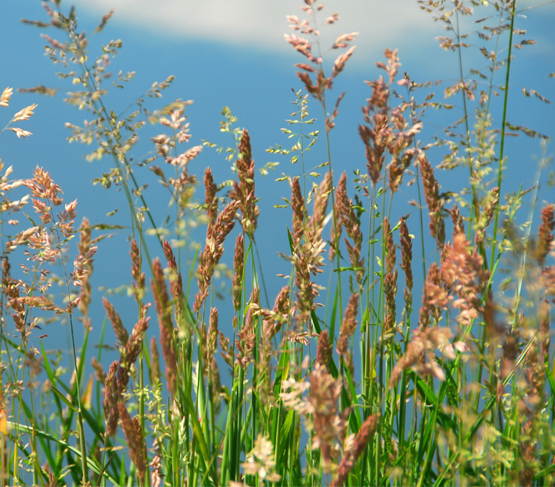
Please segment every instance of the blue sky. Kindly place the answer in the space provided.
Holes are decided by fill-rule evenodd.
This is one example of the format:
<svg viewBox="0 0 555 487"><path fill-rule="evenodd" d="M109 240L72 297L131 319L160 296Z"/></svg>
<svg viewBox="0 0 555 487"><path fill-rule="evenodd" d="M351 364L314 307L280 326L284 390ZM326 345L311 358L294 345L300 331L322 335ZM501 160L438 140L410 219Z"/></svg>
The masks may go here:
<svg viewBox="0 0 555 487"><path fill-rule="evenodd" d="M109 96L107 102L118 113L153 84L175 74L176 80L163 99L146 104L151 111L178 98L195 100L187 109L192 135L190 146L201 144L202 138L228 146L232 140L219 132L220 110L227 105L238 119L238 126L247 128L251 135L254 158L259 167L272 160L281 162L274 174L256 180L261 210L258 238L264 257L271 302L282 283L272 277L279 272L288 273L286 263L276 257L278 251L288 252L286 228L291 219L290 211L272 209L290 194L288 184L273 182L280 174L299 174L299 169L265 151L277 143L286 146L292 142L280 133L292 111L293 90L302 88L293 65L306 60L285 42L283 34L291 32L285 15L303 16L302 2L289 0L206 0L202 2L178 0L81 0L75 2L80 28L92 33L102 16L113 7L116 12L104 31L90 41L89 54L93 59L110 39L123 39L122 53L113 60L112 71L136 71L136 77L127 88ZM90 147L66 143L65 122L81 124L89 115L63 103L64 94L74 88L69 81L56 78L57 68L44 56L41 30L20 23L18 19L48 20L38 0L3 2L0 23L0 91L5 87L24 88L42 84L60 89L58 96L52 99L29 94L15 94L8 109L0 110L2 127L13 111L38 102L35 116L21 127L34 133L27 141L5 132L0 139L0 155L6 166L14 165L14 177L28 178L36 165L44 166L63 189L67 203L78 197L79 217L87 215L93 223L105 222L127 224L124 195L88 183L112 166L108 158L90 164L83 159ZM383 60L384 48L398 49L402 72L406 70L414 80L454 80L459 76L457 55L442 51L434 38L446 32L412 0L347 0L326 2L320 21L337 11L342 19L335 25L321 27L323 46L331 45L340 33L359 32L353 57L337 79L331 94L332 102L343 91L347 92L331 135L332 158L336 173L346 170L349 176L356 167L365 172L364 148L356 130L362 119L361 109L371 91L363 81L376 78L380 73L374 62ZM549 2L534 9L532 1L518 2L516 28L529 31L523 38L536 40L536 44L516 51L511 78L508 118L515 125L524 125L552 137L555 133L554 107L522 96L522 86L536 90L548 99L555 100L555 79L546 76L555 71L555 3ZM95 286L114 287L130 281L128 247L123 233L101 243L96 259ZM509 158L505 189L532 186L541 150L538 140L521 137L509 139L506 152ZM201 177L207 165L213 168L218 183L231 177L228 162L207 147L191 164L190 171ZM460 98L454 98L455 109L444 114L432 114L424 120L423 143L429 142L438 129L460 118ZM140 177L152 184L145 196L156 211L165 214L165 203L149 170ZM413 190L404 190L393 210L393 221L408 212L406 202L413 198ZM460 188L460 180L466 173L438 174L444 190ZM148 138L160 132L159 128L147 128L141 138L136 158L153 149ZM469 67L484 67L484 59L472 48L463 59L466 73ZM308 167L317 166L325 160L323 136L310 156ZM323 132L321 107L311 98L308 112L318 119L317 128ZM539 194L540 201L555 201L555 190L542 184ZM499 127L501 116L498 102L493 103L494 126ZM99 292L92 299L99 317L103 317ZM324 56L329 71L338 51ZM442 154L428 155L433 165L439 164ZM123 210L111 219L104 215L116 208ZM61 2L67 13L70 2ZM527 217L527 208L523 208L522 221ZM468 23L469 30L481 25ZM440 101L442 88L436 88ZM57 37L57 30L46 33Z"/></svg>

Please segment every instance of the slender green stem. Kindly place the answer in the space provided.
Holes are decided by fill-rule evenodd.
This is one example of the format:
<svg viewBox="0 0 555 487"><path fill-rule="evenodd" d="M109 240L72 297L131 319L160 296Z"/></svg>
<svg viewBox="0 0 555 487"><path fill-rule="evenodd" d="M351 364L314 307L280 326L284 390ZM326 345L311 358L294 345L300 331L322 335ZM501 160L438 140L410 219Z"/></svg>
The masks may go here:
<svg viewBox="0 0 555 487"><path fill-rule="evenodd" d="M505 144L505 130L508 105L509 85L512 54L512 42L514 29L514 25L516 4L516 0L513 0L512 4L510 28L509 31L509 41L506 73L505 77L504 94L501 128L501 132L499 152L499 162L498 169L497 186L499 190L499 194L501 194L501 188L503 177L503 164ZM494 225L492 243L492 250L491 259L492 265L495 260L500 208L501 200L500 198L495 209Z"/></svg>

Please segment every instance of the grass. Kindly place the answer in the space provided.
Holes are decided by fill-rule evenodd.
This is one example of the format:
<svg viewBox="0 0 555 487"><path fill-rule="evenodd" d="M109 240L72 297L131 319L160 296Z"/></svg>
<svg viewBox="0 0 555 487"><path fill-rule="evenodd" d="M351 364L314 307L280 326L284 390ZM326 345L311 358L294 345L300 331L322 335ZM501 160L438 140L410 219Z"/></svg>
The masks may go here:
<svg viewBox="0 0 555 487"><path fill-rule="evenodd" d="M400 75L398 51L386 50L380 79L367 82L371 90L358 130L367 156L351 185L333 162L330 137L343 95L333 100L330 89L353 55L356 33L342 35L331 48L341 53L328 71L316 26L333 22L306 0L303 9L308 21L289 17L295 35L285 38L304 58L296 73L304 88L295 93L295 113L284 133L297 141L289 150L276 145L267 151L290 159L302 174L280 178L291 187L284 199L292 215L282 261L287 283L275 297L268 295L260 258L273 259L257 244L257 222L275 217L257 208L256 173L248 130L237 129L232 113L225 108L222 131L232 133L235 147L215 147L233 162L237 178L219 184L208 167L203 177L204 197L197 196L198 179L187 166L203 148L191 146L182 99L152 112L146 109L148 98L158 99L174 78L156 84L119 117L105 104L108 60L121 48L121 41L110 42L94 62L87 52L88 38L79 31L74 9L65 15L59 0L46 4L47 20L25 22L57 29L59 40L47 36L47 55L78 88L65 101L89 112L90 120L84 127L71 126L71 141L96 144L88 159L111 158L114 167L94 182L120 189L129 210L132 282L128 289L136 305L136 325L128 330L108 296L102 302L117 340L118 360L105 359L104 328L95 353L89 313L94 254L112 227L76 221L76 202L68 203L46 169L38 167L30 179L10 180L11 167L2 176L2 382L0 412L1 485L279 485L386 486L552 485L555 479L554 435L555 387L549 329L555 291L554 202L538 208L537 187L548 182L549 157L540 161L524 226L518 218L528 192L507 193L503 176L512 167L504 152L508 130L541 137L538 132L506 122L515 30L516 2L418 3L447 26L449 34L438 42L459 57L460 78L443 89L447 100L436 101L427 84ZM487 67L468 76L463 61L467 40L458 25L472 15L489 16L478 32ZM424 146L419 138L430 110L450 109L449 99L458 97L465 116ZM146 166L167 190L173 214L169 223L150 211L148 189L138 183ZM40 329L67 322L71 339L69 374L61 352L43 348ZM136 162L132 155L139 130L149 121L165 131L152 139L156 155ZM222 272L224 249L234 248L229 300L219 301L215 281ZM190 261L180 257L192 238L187 228L206 225L206 238ZM32 134L14 126L33 116L35 104L17 113L3 129L25 138ZM438 171L465 171L460 187L440 188ZM309 150L316 144L325 144L326 162L309 171ZM34 212L23 229L9 230L27 204ZM322 109L322 134L308 112L309 99ZM392 206L406 205L414 217L393 220ZM418 201L404 202L403 184L415 185ZM10 105L13 90L5 89L0 100L2 111ZM119 74L114 86L129 82L134 74ZM220 326L219 313L234 325L228 330ZM56 91L41 87L24 90L51 95ZM533 215L541 210L541 224L533 225ZM421 256L412 251L416 234ZM96 31L103 29L111 14L106 15Z"/></svg>

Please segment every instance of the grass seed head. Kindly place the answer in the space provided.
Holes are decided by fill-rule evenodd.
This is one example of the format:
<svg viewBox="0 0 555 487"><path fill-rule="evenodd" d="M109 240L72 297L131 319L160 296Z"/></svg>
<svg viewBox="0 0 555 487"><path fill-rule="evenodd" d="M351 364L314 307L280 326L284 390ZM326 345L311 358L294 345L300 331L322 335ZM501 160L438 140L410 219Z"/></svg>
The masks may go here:
<svg viewBox="0 0 555 487"><path fill-rule="evenodd" d="M329 487L339 487L345 484L347 481L349 473L353 468L377 430L380 414L378 413L368 417L364 422L357 433L353 442L349 449L345 451L341 460L336 477Z"/></svg>
<svg viewBox="0 0 555 487"><path fill-rule="evenodd" d="M542 211L542 222L538 231L538 240L536 252L538 263L540 267L544 266L546 257L553 246L554 238L553 232L555 229L555 205L546 205Z"/></svg>
<svg viewBox="0 0 555 487"><path fill-rule="evenodd" d="M232 283L233 289L233 303L235 311L239 311L241 306L242 296L242 286L244 266L244 239L243 235L238 235L235 245L234 260L234 274Z"/></svg>
<svg viewBox="0 0 555 487"><path fill-rule="evenodd" d="M430 228L431 234L436 240L438 248L442 248L445 240L445 226L442 212L444 203L439 194L439 185L435 177L433 168L424 154L418 156L418 161L420 168L425 198L428 206L430 218Z"/></svg>
<svg viewBox="0 0 555 487"><path fill-rule="evenodd" d="M150 281L153 294L160 327L160 340L162 348L162 352L166 365L166 377L169 391L173 395L175 394L177 385L177 354L175 348L174 326L171 314L172 310L169 301L163 270L158 258L153 261L153 272L155 279Z"/></svg>
<svg viewBox="0 0 555 487"><path fill-rule="evenodd" d="M117 430L117 423L119 416L117 405L119 401L119 392L116 379L116 374L119 367L119 361L114 361L111 365L108 373L106 377L105 385L103 406L105 421L105 433L107 437L114 436Z"/></svg>
<svg viewBox="0 0 555 487"><path fill-rule="evenodd" d="M214 182L214 179L210 167L205 170L204 182L205 190L205 203L208 219L209 225L213 225L217 217L217 213L218 203L216 196L217 186Z"/></svg>
<svg viewBox="0 0 555 487"><path fill-rule="evenodd" d="M240 210L242 214L242 218L241 222L244 232L252 239L257 226L259 213L259 209L256 203L258 200L255 195L255 167L251 148L250 137L246 129L243 131L238 148L240 156L236 162L237 171L239 182L234 181L233 185L233 189L230 193L230 199L238 201Z"/></svg>
<svg viewBox="0 0 555 487"><path fill-rule="evenodd" d="M329 339L329 335L327 330L323 330L320 335L318 342L316 361L323 367L328 367L332 356L332 344Z"/></svg>
<svg viewBox="0 0 555 487"><path fill-rule="evenodd" d="M120 316L115 310L112 304L104 296L103 300L103 304L107 315L111 323L113 328L120 347L123 349L127 344L129 337L129 335L123 324Z"/></svg>
<svg viewBox="0 0 555 487"><path fill-rule="evenodd" d="M138 417L131 419L124 402L118 402L118 410L121 421L121 425L129 448L130 456L136 468L139 485L145 485L145 478L147 473L146 450L145 440L142 431Z"/></svg>

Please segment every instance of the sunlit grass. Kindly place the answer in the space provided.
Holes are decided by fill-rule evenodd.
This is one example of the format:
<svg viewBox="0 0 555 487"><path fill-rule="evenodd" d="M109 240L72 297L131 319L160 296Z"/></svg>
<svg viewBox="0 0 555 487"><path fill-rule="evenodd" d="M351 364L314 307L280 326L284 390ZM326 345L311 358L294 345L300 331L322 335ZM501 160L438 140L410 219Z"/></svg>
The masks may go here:
<svg viewBox="0 0 555 487"><path fill-rule="evenodd" d="M555 385L550 347L550 320L555 292L554 202L537 209L537 187L548 183L548 157L539 162L528 215L519 215L527 192L506 193L502 176L513 169L504 154L507 129L540 135L525 128L506 126L508 97L516 4L512 2L438 4L417 2L447 26L450 34L438 42L460 58L460 78L444 88L445 100L399 72L399 52L387 49L378 64L384 75L367 83L371 92L359 119L359 135L366 154L352 180L333 161L331 136L342 98L329 91L353 54L357 32L341 35L330 48L336 59L328 69L316 26L339 21L337 14L327 18L311 0L302 6L307 20L289 17L294 34L285 38L304 58L296 73L304 88L294 94L295 111L282 132L294 142L291 147L272 146L268 152L288 160L277 188L290 187L283 198L292 220L281 229L289 244L278 257L266 252L257 232L259 221L278 219L259 210L256 180L275 168L275 162L256 168L249 134L225 107L221 131L233 134L234 147L203 146L227 154L236 174L233 181L216 181L209 167L202 176L190 173L188 165L204 148L192 145L185 111L190 101L177 100L151 113L148 108L174 80L157 83L120 116L104 103L108 89L129 83L134 73L119 74L112 86L107 71L109 58L118 54L122 41L111 41L96 60L87 52L88 37L78 29L76 11L64 14L59 1L45 4L47 21L25 21L41 27L53 26L60 38L47 37L47 54L76 88L65 100L90 114L83 127L68 124L70 140L94 145L87 159L111 158L114 167L93 182L120 190L128 209L132 282L127 289L137 311L134 327L126 327L108 295L102 300L119 355L112 363L107 358L104 328L97 344L91 330L91 283L95 252L114 225L77 222L77 203L67 202L46 168L37 168L30 179L9 179L13 169L1 165L2 221L2 386L0 393L1 476L3 485L251 485L392 485L551 485L554 480L553 422ZM468 71L487 82L482 91L464 69L465 34L459 30L459 19L476 15L486 19L476 39L488 46L482 52L488 63L484 72ZM465 116L425 146L419 138L426 125L425 111L449 109L451 97L459 99ZM166 191L172 216L165 218L150 211L149 190L136 175L149 170ZM40 337L63 322L69 325L71 344L69 364L58 350L45 350ZM149 121L161 130L152 140L154 154L136 161L132 156L141 129ZM262 261L280 259L282 288L276 296L268 296ZM16 113L3 130L24 138L32 135L18 126L33 115L35 104ZM206 237L189 261L181 256L197 226L206 226ZM457 187L441 188L439 172L462 168L466 175ZM12 106L13 89L7 88L0 97L1 115ZM309 150L317 144L325 145L326 162L315 162ZM219 300L216 280L229 281L229 299ZM407 201L402 187L415 185L416 201ZM501 113L491 113L490 99L501 97ZM393 208L406 207L407 216L395 220ZM43 87L23 90L51 95L56 91ZM532 224L535 210L541 211L541 224ZM107 14L95 33L106 27Z"/></svg>

